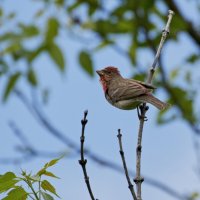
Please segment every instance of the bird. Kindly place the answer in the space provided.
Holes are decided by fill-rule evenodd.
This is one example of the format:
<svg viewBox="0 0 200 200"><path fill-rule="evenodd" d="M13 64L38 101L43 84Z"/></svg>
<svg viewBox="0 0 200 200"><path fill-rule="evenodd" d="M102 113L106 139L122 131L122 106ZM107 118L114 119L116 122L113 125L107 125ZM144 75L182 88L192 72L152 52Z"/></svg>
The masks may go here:
<svg viewBox="0 0 200 200"><path fill-rule="evenodd" d="M143 103L149 103L151 104L160 110L166 109L170 105L167 103L163 102L154 96L152 95L152 91L156 88L150 84L144 83L144 82L132 79L127 79L122 77L117 67L111 66L109 66L101 70L97 70L96 72L99 76L101 85L102 85L106 100L112 105L120 109L127 110L131 110L136 108Z"/></svg>

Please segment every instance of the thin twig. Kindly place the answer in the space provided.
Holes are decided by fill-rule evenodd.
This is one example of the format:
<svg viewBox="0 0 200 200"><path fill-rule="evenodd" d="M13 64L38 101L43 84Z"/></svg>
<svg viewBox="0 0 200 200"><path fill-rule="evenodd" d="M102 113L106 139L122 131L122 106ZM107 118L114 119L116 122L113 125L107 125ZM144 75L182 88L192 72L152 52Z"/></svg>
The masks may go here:
<svg viewBox="0 0 200 200"><path fill-rule="evenodd" d="M84 135L85 131L85 127L88 121L86 118L88 113L88 111L85 111L84 113L84 117L81 121L82 125L82 131L80 139L81 147L80 151L81 157L80 161L79 159L79 163L81 166L83 171L85 182L87 186L88 191L92 200L95 200L91 187L88 174L87 173L86 167L87 161L84 157L84 145L85 137Z"/></svg>
<svg viewBox="0 0 200 200"><path fill-rule="evenodd" d="M38 196L37 195L36 190L35 192L33 185L32 187L32 183L28 180L24 179L24 182L26 182L28 186L29 186L33 193L36 199L36 200L40 200Z"/></svg>
<svg viewBox="0 0 200 200"><path fill-rule="evenodd" d="M144 123L147 119L146 118L146 113L148 109L148 105L147 107L145 102L137 109L140 109L139 117L140 123L139 122L138 138L136 152L136 176L134 179L135 184L136 182L137 194L137 200L142 200L141 187L142 183L144 180L144 179L141 175L141 161L142 143L142 138ZM170 10L169 9L168 19L167 23L162 33L162 35L158 49L155 56L154 61L149 71L149 72L146 83L151 84L157 63L159 59L163 45L169 33L169 29L172 18L174 14L174 12Z"/></svg>
<svg viewBox="0 0 200 200"><path fill-rule="evenodd" d="M121 131L122 130L118 129L118 135L117 135L119 143L120 151L119 150L123 164L124 170L128 184L128 188L129 188L131 193L134 200L137 200L136 194L135 193L133 184L131 182L128 171L127 167L124 153L122 143L122 136Z"/></svg>
<svg viewBox="0 0 200 200"><path fill-rule="evenodd" d="M154 61L152 65L148 75L147 82L149 85L152 81L152 79L155 71L156 65L157 67L158 60L160 56L163 45L167 37L167 34L168 36L170 30L169 29L172 18L174 14L175 13L171 10L169 10L168 19L167 23L162 33L162 35L159 46L157 50L156 57L155 55Z"/></svg>

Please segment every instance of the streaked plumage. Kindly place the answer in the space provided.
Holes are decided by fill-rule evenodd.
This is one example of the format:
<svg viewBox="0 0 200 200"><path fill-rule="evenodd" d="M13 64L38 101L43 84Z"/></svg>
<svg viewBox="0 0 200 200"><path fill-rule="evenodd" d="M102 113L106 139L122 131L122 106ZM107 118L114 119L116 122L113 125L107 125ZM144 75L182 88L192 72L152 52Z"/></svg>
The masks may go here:
<svg viewBox="0 0 200 200"><path fill-rule="evenodd" d="M110 66L102 70L97 71L97 72L100 77L100 81L103 87L106 99L114 106L120 109L128 110L135 109L139 104L144 103L149 103L161 110L167 108L168 104L161 101L155 97L151 94L152 90L156 88L151 85L149 85L143 82L131 79L126 79L121 76L120 73L117 68Z"/></svg>

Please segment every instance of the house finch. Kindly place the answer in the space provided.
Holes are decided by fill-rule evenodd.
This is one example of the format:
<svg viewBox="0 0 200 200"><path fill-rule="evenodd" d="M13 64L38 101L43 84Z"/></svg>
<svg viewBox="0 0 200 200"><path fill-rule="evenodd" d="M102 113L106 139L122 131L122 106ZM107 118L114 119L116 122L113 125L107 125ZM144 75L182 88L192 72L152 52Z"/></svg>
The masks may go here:
<svg viewBox="0 0 200 200"><path fill-rule="evenodd" d="M135 109L136 107L142 103L149 103L153 105L159 109L160 110L167 108L169 106L168 104L161 101L155 97L151 94L152 90L156 88L151 85L149 85L143 82L131 79L126 79L121 76L119 71L116 67L109 66L104 69L96 71L99 76L100 76L100 81L102 85L105 95L105 97L109 103L116 107L120 109L127 110Z"/></svg>

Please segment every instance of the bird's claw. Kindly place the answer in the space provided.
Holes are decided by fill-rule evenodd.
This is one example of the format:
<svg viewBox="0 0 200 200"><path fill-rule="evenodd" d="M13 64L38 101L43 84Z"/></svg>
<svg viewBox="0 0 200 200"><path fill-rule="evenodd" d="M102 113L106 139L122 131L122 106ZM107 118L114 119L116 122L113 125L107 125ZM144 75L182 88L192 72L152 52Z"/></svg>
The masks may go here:
<svg viewBox="0 0 200 200"><path fill-rule="evenodd" d="M143 104L138 106L137 107L137 113L139 120L141 120L148 121L147 116L146 118L145 114L149 107Z"/></svg>

